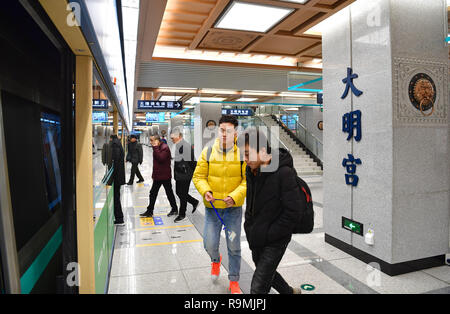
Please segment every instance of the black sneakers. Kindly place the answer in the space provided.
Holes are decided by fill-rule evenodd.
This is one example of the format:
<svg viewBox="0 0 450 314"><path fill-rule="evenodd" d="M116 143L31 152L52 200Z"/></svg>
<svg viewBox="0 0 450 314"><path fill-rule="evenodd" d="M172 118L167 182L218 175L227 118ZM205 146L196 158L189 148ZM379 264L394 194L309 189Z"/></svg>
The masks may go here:
<svg viewBox="0 0 450 314"><path fill-rule="evenodd" d="M142 217L152 217L153 215L153 210L150 210L148 206L146 211L147 212L145 212L139 215Z"/></svg>
<svg viewBox="0 0 450 314"><path fill-rule="evenodd" d="M193 203L193 208L192 212L193 214L196 210L200 202L197 200L197 203L196 201L195 206Z"/></svg>
<svg viewBox="0 0 450 314"><path fill-rule="evenodd" d="M178 215L178 211L177 210L173 210L173 208L168 214L167 216L169 217L174 215Z"/></svg>
<svg viewBox="0 0 450 314"><path fill-rule="evenodd" d="M174 221L176 223L186 218L187 217L183 216L179 215L181 216L176 217Z"/></svg>
<svg viewBox="0 0 450 314"><path fill-rule="evenodd" d="M144 182L144 180L140 180L136 182L139 183L137 184L142 183Z"/></svg>

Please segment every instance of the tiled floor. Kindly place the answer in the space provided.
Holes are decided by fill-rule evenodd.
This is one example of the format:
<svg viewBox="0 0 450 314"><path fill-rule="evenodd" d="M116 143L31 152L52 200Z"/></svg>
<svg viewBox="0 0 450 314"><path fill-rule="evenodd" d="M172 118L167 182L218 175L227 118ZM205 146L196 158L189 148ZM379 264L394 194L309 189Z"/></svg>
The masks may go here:
<svg viewBox="0 0 450 314"><path fill-rule="evenodd" d="M124 210L126 226L117 228L109 288L109 293L140 293L157 294L161 293L180 294L227 294L229 282L227 277L228 261L224 235L222 239L220 249L223 256L220 279L212 284L210 277L210 259L203 247L202 237L204 220L204 208L201 204L195 213L191 215L191 205L188 205L187 218L179 223L173 223L174 217L166 217L170 209L164 189L161 188L155 210L155 219L140 219L139 214L143 212L148 204L148 195L151 185L151 149L144 146L144 163L140 168L146 183L123 187L122 196L122 205ZM444 266L393 277L384 274L330 245L324 242L322 219L323 190L321 177L308 177L304 179L310 186L315 204L316 215L314 232L307 235L294 235L277 271L293 286L299 287L305 284L313 285L315 290L302 292L317 294L384 293L450 293L450 266ZM240 286L244 293L249 293L254 266L244 232L242 232L241 242L242 254ZM97 176L102 177L104 173L104 166L94 160ZM201 198L192 183L189 193L198 199ZM127 164L127 181L131 165ZM98 200L100 204L105 196L101 195Z"/></svg>

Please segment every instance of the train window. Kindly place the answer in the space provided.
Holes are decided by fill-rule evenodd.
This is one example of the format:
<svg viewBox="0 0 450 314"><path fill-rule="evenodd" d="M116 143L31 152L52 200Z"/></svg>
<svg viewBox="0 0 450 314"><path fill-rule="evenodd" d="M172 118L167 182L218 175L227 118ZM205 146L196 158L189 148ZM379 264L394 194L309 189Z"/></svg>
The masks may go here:
<svg viewBox="0 0 450 314"><path fill-rule="evenodd" d="M48 204L49 210L54 210L61 205L61 175L60 171L61 149L61 125L59 116L51 113L41 112L41 128L43 147L45 174L45 179L46 183Z"/></svg>

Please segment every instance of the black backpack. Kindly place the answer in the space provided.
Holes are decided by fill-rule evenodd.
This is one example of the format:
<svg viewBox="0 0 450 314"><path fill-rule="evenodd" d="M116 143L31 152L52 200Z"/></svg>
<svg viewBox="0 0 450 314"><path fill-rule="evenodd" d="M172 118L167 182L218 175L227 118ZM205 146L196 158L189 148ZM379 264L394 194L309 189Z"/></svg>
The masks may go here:
<svg viewBox="0 0 450 314"><path fill-rule="evenodd" d="M296 180L301 192L305 194L306 200L306 210L303 216L298 223L295 228L293 232L295 234L307 234L312 232L314 227L314 211L313 206L312 195L310 190L306 182L300 178L301 177L296 176Z"/></svg>
<svg viewBox="0 0 450 314"><path fill-rule="evenodd" d="M112 164L112 147L110 142L108 142L104 144L102 150L102 164L104 165L111 166Z"/></svg>
<svg viewBox="0 0 450 314"><path fill-rule="evenodd" d="M296 225L293 231L293 234L307 234L312 232L314 227L314 211L313 206L312 195L310 189L305 181L301 179L297 174L296 177L296 181L301 193L305 194L306 205L306 209L303 215L299 220Z"/></svg>

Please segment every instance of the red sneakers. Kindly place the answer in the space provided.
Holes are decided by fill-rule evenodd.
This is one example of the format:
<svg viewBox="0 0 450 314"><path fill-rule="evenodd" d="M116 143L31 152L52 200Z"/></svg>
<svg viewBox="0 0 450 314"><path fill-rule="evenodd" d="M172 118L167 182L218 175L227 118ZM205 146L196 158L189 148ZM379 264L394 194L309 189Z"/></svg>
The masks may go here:
<svg viewBox="0 0 450 314"><path fill-rule="evenodd" d="M242 294L241 289L240 291L239 283L236 281L230 281L230 284L229 289L231 292L231 294Z"/></svg>
<svg viewBox="0 0 450 314"><path fill-rule="evenodd" d="M220 272L220 268L222 259L222 255L220 255L220 261L217 263L213 262L212 265L211 274L211 278L213 282L217 281L218 277L219 279Z"/></svg>

